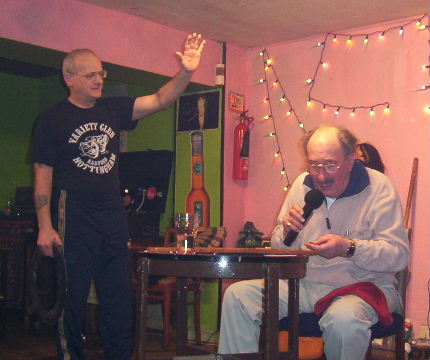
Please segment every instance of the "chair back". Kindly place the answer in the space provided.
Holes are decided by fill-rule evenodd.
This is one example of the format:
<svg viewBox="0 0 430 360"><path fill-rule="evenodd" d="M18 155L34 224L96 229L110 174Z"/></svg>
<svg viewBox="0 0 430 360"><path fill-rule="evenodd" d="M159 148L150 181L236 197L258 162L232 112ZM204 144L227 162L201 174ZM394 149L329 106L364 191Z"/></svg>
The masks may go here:
<svg viewBox="0 0 430 360"><path fill-rule="evenodd" d="M409 268L410 267L406 267L405 269L397 273L396 276L398 283L397 288L400 295L401 296L403 313L402 314L404 315L406 304L406 299L407 287L409 283L411 275ZM412 232L410 228L406 229L408 238L410 245Z"/></svg>

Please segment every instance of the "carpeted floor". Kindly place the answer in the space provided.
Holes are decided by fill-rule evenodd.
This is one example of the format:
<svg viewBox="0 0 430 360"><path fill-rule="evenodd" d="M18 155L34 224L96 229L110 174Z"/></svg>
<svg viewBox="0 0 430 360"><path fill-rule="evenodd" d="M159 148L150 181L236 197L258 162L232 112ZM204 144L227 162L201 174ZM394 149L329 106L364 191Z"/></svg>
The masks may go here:
<svg viewBox="0 0 430 360"><path fill-rule="evenodd" d="M6 333L4 337L0 338L0 360L56 360L55 335L54 327L45 325L39 327L30 321L31 325L25 325L22 313L7 312L6 319L1 319L1 321L6 320ZM148 337L149 342L148 347L149 351L148 355L148 359L157 359L170 357L174 355L174 339L172 339L169 351L165 351L162 346L163 337L161 333L151 332ZM88 360L102 360L103 354L98 336L92 336L87 339L86 354ZM211 345L206 347L210 349Z"/></svg>

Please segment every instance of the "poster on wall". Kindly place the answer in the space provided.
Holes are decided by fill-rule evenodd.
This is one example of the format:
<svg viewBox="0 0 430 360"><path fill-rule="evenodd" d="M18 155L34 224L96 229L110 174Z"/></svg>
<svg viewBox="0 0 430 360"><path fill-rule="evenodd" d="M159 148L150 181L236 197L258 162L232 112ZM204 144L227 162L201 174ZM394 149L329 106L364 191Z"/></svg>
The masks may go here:
<svg viewBox="0 0 430 360"><path fill-rule="evenodd" d="M189 212L199 215L199 228L216 227L220 225L221 211L221 125L220 116L221 112L220 95L220 89L183 95L177 100L176 127L175 191L175 212Z"/></svg>
<svg viewBox="0 0 430 360"><path fill-rule="evenodd" d="M217 129L219 125L219 119L220 91L211 91L209 92L202 92L191 94L187 94L180 97L177 104L177 132L184 132L196 130L200 130Z"/></svg>

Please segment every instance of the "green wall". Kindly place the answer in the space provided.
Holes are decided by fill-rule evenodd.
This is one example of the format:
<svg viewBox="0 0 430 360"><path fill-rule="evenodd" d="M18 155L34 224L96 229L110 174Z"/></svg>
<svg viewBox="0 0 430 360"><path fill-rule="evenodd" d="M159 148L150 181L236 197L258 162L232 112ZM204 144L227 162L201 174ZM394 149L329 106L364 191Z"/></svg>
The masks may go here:
<svg viewBox="0 0 430 360"><path fill-rule="evenodd" d="M14 75L0 73L0 142L1 146L0 161L0 199L0 208L4 208L7 201L14 201L16 187L24 186L32 186L32 172L28 157L30 146L32 130L35 122L42 109L46 108L62 98L67 93L57 77L52 77L37 79Z"/></svg>

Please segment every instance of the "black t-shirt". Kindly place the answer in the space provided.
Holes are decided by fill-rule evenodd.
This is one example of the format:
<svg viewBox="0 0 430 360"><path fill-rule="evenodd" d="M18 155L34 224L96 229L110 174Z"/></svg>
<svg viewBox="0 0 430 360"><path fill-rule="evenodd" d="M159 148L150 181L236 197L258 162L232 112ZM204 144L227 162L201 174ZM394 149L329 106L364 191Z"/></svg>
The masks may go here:
<svg viewBox="0 0 430 360"><path fill-rule="evenodd" d="M58 103L41 115L37 122L34 135L31 156L31 161L45 164L54 168L53 179L53 187L66 190L94 194L115 194L119 192L118 162L120 131L134 129L138 122L132 120L133 107L135 98L127 97L98 99L94 107L89 109L78 108L66 99Z"/></svg>

